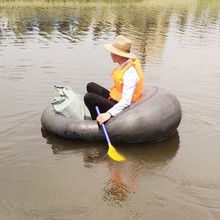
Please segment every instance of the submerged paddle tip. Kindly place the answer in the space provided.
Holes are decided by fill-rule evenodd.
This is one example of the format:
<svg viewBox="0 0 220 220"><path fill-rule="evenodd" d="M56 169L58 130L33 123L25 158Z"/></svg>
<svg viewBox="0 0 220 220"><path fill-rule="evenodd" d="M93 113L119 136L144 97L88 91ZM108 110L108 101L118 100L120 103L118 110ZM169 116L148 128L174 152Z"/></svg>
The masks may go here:
<svg viewBox="0 0 220 220"><path fill-rule="evenodd" d="M125 161L125 157L124 157L118 153L114 147L110 144L109 143L109 148L108 152L109 158L110 156L113 160L121 162L119 161Z"/></svg>

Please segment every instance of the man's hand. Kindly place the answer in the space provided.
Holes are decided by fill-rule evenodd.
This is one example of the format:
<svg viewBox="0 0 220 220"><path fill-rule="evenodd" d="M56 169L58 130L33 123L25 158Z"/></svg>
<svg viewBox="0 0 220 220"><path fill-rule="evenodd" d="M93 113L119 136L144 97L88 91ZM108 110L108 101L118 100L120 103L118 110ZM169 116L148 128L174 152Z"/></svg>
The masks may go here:
<svg viewBox="0 0 220 220"><path fill-rule="evenodd" d="M98 115L96 119L101 126L104 122L105 122L109 120L112 116L109 112L105 112L107 113L102 113L99 115Z"/></svg>

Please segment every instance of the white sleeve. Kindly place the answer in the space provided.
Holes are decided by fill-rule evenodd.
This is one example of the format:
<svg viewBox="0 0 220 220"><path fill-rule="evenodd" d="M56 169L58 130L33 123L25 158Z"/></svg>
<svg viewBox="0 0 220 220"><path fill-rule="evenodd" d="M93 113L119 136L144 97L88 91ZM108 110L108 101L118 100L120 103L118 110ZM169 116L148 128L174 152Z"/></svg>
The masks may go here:
<svg viewBox="0 0 220 220"><path fill-rule="evenodd" d="M136 70L132 65L124 74L123 77L123 86L122 95L122 99L110 109L106 112L108 112L113 116L114 116L120 112L125 108L131 104L132 97L134 92L136 88L136 85L139 80L139 78L138 74Z"/></svg>

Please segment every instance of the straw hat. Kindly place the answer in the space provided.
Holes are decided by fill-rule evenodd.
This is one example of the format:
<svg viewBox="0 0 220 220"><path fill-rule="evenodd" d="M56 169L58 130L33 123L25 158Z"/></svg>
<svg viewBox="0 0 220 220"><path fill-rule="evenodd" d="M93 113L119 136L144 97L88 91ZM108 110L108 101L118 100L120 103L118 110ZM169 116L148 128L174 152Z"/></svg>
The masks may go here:
<svg viewBox="0 0 220 220"><path fill-rule="evenodd" d="M121 35L118 35L114 41L115 42L111 43L104 44L104 48L114 54L124 57L134 59L136 58L135 53L134 55L131 51L130 52L131 48L132 41L125 37Z"/></svg>

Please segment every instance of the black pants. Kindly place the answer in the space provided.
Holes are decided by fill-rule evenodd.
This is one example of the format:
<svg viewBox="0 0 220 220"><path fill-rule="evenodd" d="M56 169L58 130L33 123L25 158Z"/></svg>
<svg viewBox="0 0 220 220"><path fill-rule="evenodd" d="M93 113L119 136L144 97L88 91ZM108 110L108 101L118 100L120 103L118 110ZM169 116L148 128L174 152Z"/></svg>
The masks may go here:
<svg viewBox="0 0 220 220"><path fill-rule="evenodd" d="M84 97L84 101L90 112L92 119L95 120L97 116L96 109L95 111L95 106L98 106L100 110L101 113L103 113L107 111L114 106L117 102L118 101L113 100L109 100L109 91L103 87L93 82L91 82L87 84L87 92Z"/></svg>

